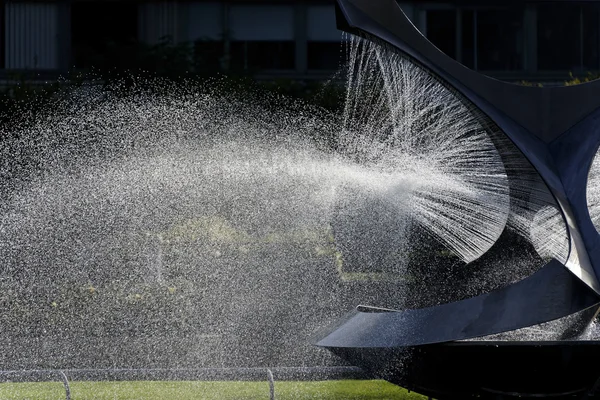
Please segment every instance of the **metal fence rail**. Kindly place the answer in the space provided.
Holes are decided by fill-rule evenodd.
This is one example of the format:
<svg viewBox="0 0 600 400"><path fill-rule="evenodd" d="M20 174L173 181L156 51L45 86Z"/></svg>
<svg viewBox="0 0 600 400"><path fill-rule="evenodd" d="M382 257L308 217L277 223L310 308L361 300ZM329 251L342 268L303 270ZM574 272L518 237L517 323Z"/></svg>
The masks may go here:
<svg viewBox="0 0 600 400"><path fill-rule="evenodd" d="M367 375L357 367L347 367L281 367L259 368L208 368L186 369L129 369L125 368L103 369L72 369L6 370L0 371L0 382L7 382L56 381L62 372L69 381L122 381L145 380L196 380L215 381L219 380L254 381L264 381L267 376L267 371L270 370L275 380L293 380L300 381L346 379L367 379Z"/></svg>
<svg viewBox="0 0 600 400"><path fill-rule="evenodd" d="M209 368L187 369L76 369L54 370L50 369L30 370L6 370L0 371L0 382L31 382L62 381L65 389L66 400L71 400L71 393L69 381L123 381L146 380L198 380L213 381L217 380L256 381L268 380L269 386L270 399L275 400L275 377L279 380L301 380L305 381L316 380L347 379L363 379L368 377L358 367L275 367L273 368Z"/></svg>

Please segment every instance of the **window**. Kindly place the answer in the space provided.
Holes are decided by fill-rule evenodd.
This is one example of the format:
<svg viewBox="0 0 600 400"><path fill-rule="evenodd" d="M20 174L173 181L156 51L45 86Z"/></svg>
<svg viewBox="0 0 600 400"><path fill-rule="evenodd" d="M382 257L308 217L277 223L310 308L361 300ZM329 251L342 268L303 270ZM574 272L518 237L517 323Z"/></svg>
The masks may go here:
<svg viewBox="0 0 600 400"><path fill-rule="evenodd" d="M452 9L453 10L428 10L426 16L426 36L436 47L449 56L456 59L456 10Z"/></svg>
<svg viewBox="0 0 600 400"><path fill-rule="evenodd" d="M580 9L569 5L557 4L550 5L540 5L538 9L538 29L537 33L538 41L538 66L540 70L571 70L580 66L579 47L579 33Z"/></svg>
<svg viewBox="0 0 600 400"><path fill-rule="evenodd" d="M221 40L224 32L223 22L224 18L223 13L223 5L218 2L190 2L186 10L187 24L187 36L191 41L200 40L208 41L211 40Z"/></svg>
<svg viewBox="0 0 600 400"><path fill-rule="evenodd" d="M524 44L523 9L474 9L452 10L428 10L426 19L427 35L430 41L446 54L456 59L471 68L479 70L496 70L500 71L519 70L523 69ZM460 12L460 26L457 26L457 12ZM460 47L461 52L457 52L457 42Z"/></svg>
<svg viewBox="0 0 600 400"><path fill-rule="evenodd" d="M293 29L294 22L293 5L266 5L232 5L230 9L230 19L231 41L230 49L231 61L231 67L235 69L253 70L274 69L295 69L295 42Z"/></svg>
<svg viewBox="0 0 600 400"><path fill-rule="evenodd" d="M211 73L221 70L223 67L224 45L223 40L225 31L224 26L224 7L222 3L214 1L212 2L188 2L185 17L187 20L187 35L186 39L193 43L194 52L193 54L195 71L201 73Z"/></svg>
<svg viewBox="0 0 600 400"><path fill-rule="evenodd" d="M101 67L111 67L107 63L119 61L114 52L126 51L127 45L131 45L137 38L138 28L137 22L138 10L136 2L126 1L118 2L86 1L84 2L73 2L71 10L71 30L73 63L76 68ZM105 57L109 52L113 53L111 57Z"/></svg>
<svg viewBox="0 0 600 400"><path fill-rule="evenodd" d="M523 70L524 44L523 9L495 9L493 10L462 10L462 63L470 68L479 70L508 71Z"/></svg>
<svg viewBox="0 0 600 400"><path fill-rule="evenodd" d="M7 23L6 6L0 8L0 69L3 69L7 67L6 58L6 36L5 31L6 33Z"/></svg>
<svg viewBox="0 0 600 400"><path fill-rule="evenodd" d="M208 73L221 70L223 66L222 65L224 50L224 45L222 41L206 39L202 39L194 41L194 65L196 72L203 73L208 72Z"/></svg>
<svg viewBox="0 0 600 400"><path fill-rule="evenodd" d="M338 70L342 64L346 59L345 52L346 54L346 44L338 42L308 42L307 47L307 65L308 69L319 70Z"/></svg>
<svg viewBox="0 0 600 400"><path fill-rule="evenodd" d="M476 24L476 12L472 10L464 10L462 13L462 24L461 28L462 36L461 34L462 42L461 40L462 64L472 69L477 69L475 62L476 56L475 46L478 42L475 40L476 30L475 28Z"/></svg>
<svg viewBox="0 0 600 400"><path fill-rule="evenodd" d="M534 32L526 29L525 23L526 19L525 6L521 5L491 8L426 9L426 30L428 39L442 51L472 69L484 71L522 71L526 69L525 60L528 52L528 60L541 71L568 71L579 73L600 69L600 5L596 3L567 4L555 2L550 2L531 6L533 12L527 20L535 26L530 26Z"/></svg>
<svg viewBox="0 0 600 400"><path fill-rule="evenodd" d="M231 65L232 69L243 70L293 69L295 65L295 43L292 41L235 41L230 44Z"/></svg>
<svg viewBox="0 0 600 400"><path fill-rule="evenodd" d="M307 68L313 70L337 70L342 62L345 58L343 53L345 46L341 44L342 34L336 29L335 10L334 6L326 5L309 5L307 9Z"/></svg>
<svg viewBox="0 0 600 400"><path fill-rule="evenodd" d="M477 10L475 16L477 30L476 34L477 44L477 69L482 70L497 70L506 71L523 69L523 11L511 10Z"/></svg>
<svg viewBox="0 0 600 400"><path fill-rule="evenodd" d="M582 59L583 63L582 68L586 70L595 70L600 69L599 47L600 45L599 39L600 33L599 27L600 21L600 8L596 5L586 5L582 7L582 21L583 25L581 30L582 36L582 44L580 47L582 54Z"/></svg>
<svg viewBox="0 0 600 400"><path fill-rule="evenodd" d="M592 4L578 6L562 4L545 4L538 7L538 23L537 27L538 47L538 69L543 70L555 70L578 71L598 68L598 8Z"/></svg>
<svg viewBox="0 0 600 400"><path fill-rule="evenodd" d="M59 11L59 5L48 2L2 2L0 6L2 10L0 14L2 25L2 67L9 69L57 69L61 63L58 56L60 46L57 39L61 31L58 23Z"/></svg>

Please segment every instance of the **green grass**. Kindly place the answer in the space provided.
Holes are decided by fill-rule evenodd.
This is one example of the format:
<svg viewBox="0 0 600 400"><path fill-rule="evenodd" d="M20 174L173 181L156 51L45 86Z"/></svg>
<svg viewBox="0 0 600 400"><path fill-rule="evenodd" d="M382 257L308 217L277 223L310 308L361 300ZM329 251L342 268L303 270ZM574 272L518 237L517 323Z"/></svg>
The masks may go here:
<svg viewBox="0 0 600 400"><path fill-rule="evenodd" d="M143 399L158 400L174 399L179 400L269 400L269 387L267 382L241 382L169 381L165 382L149 381L139 381L123 382L70 382L72 400L139 400ZM291 399L296 400L310 399L333 400L367 400L384 399L421 400L426 398L383 381L375 380L342 380L336 381L301 382L289 381L275 382L275 396L277 400ZM0 400L44 400L65 399L65 391L62 383L52 382L34 382L30 383L0 383Z"/></svg>

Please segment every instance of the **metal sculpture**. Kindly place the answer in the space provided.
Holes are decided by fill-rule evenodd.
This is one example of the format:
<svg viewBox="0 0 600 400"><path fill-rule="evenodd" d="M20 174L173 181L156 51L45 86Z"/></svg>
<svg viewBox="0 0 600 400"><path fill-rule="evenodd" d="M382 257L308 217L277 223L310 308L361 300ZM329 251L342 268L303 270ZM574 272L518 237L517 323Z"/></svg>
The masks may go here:
<svg viewBox="0 0 600 400"><path fill-rule="evenodd" d="M432 307L402 311L359 306L317 343L377 376L437 398L499 398L551 396L555 398L590 395L600 374L600 367L589 367L588 362L600 349L596 342L481 342L474 339L488 335L515 330L573 315L586 324L596 315L600 301L600 237L590 218L586 201L588 172L600 143L600 81L565 87L526 87L498 81L470 70L439 51L412 25L395 0L337 0L336 11L338 28L348 32L382 40L421 65L467 99L500 128L530 162L555 198L567 226L570 245L569 258L563 263L553 259L536 273L520 282L476 297Z"/></svg>

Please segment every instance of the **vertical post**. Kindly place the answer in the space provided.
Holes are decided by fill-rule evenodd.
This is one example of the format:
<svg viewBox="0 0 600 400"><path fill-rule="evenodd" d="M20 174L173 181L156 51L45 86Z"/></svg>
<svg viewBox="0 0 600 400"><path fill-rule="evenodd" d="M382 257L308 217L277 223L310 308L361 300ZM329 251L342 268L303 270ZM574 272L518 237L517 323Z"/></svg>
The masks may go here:
<svg viewBox="0 0 600 400"><path fill-rule="evenodd" d="M267 369L267 374L269 383L270 393L270 400L275 400L274 383L274 378L271 370L269 369Z"/></svg>
<svg viewBox="0 0 600 400"><path fill-rule="evenodd" d="M71 399L69 382L68 381L66 374L62 371L59 371L60 375L61 373L62 378L66 393L66 400L70 400Z"/></svg>

